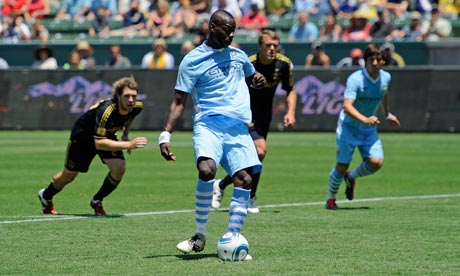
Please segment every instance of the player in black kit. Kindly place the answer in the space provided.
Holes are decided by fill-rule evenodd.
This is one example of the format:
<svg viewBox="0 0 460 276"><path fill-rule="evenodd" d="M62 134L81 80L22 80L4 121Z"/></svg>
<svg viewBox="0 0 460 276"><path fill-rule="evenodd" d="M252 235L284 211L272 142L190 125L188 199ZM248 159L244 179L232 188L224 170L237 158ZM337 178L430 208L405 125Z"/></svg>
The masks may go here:
<svg viewBox="0 0 460 276"><path fill-rule="evenodd" d="M273 101L276 89L280 81L282 87L287 93L286 100L288 110L284 117L284 126L292 129L295 125L295 111L297 100L297 95L294 86L294 82L292 74L292 64L290 59L279 52L280 43L280 39L276 32L269 30L265 30L259 35L258 46L258 53L249 57L257 72L262 73L267 81L263 89L257 89L249 88L250 92L252 118L252 122L249 127L250 133L256 147L259 159L262 163L267 151L267 146L266 141L272 119ZM220 207L223 194L225 187L232 183L232 177L227 175L223 180L215 180L213 196L212 207L216 209ZM256 192L260 176L260 172L252 175L251 197L248 206L248 212L253 213L258 213L259 209L256 203Z"/></svg>
<svg viewBox="0 0 460 276"><path fill-rule="evenodd" d="M64 187L75 179L79 172L86 173L94 157L98 155L104 164L108 165L109 171L99 191L95 194L90 202L90 206L94 209L96 216L106 216L102 204L102 200L117 188L125 172L125 160L122 150L128 150L129 154L131 149L142 148L147 144L147 138L139 137L129 140L128 136L131 124L134 118L142 111L143 103L136 100L139 88L133 77L125 77L114 82L112 98L100 101L79 117L72 128L66 154L64 168L54 176L48 187L40 190L38 195L44 214L57 214L52 201L53 196L60 192ZM117 140L116 133L119 129L123 131L121 141Z"/></svg>

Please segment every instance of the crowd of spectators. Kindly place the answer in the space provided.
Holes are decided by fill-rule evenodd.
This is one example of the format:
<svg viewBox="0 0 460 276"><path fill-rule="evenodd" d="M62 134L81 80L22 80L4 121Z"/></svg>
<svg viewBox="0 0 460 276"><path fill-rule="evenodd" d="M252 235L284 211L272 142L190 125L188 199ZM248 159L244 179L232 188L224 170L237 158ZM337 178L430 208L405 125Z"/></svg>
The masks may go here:
<svg viewBox="0 0 460 276"><path fill-rule="evenodd" d="M191 34L195 45L202 43L207 34L209 14L218 9L225 9L233 15L238 23L237 34L252 34L254 38L265 28L271 28L270 22L276 22L283 18L291 19L290 28L284 30L276 29L285 33L287 41L312 43L316 41L325 42L382 40L387 41L436 41L446 39L453 35L451 20L458 18L460 7L460 0L282 0L1 0L0 29L0 41L4 43L14 43L36 41L49 44L52 34L43 22L88 22L88 28L83 35L91 37L132 37L143 36L166 41L173 37L182 37L186 34ZM111 22L120 22L119 27L112 29ZM69 55L69 66L74 67L70 61L73 55ZM321 52L321 46L314 51ZM81 62L85 62L80 53Z"/></svg>
<svg viewBox="0 0 460 276"><path fill-rule="evenodd" d="M42 20L90 22L87 32L88 36L146 36L165 39L187 33L196 32L201 22L207 20L210 13L218 9L224 9L230 12L236 19L239 31L248 30L259 32L264 28L270 28L270 22L276 22L279 18L287 17L292 19L292 29L288 31L290 41L366 41L374 39L395 40L439 40L450 36L452 31L450 20L458 17L460 6L460 0L293 0L84 0L1 0L0 35L3 41L10 43L33 40L48 41L50 36ZM413 21L419 21L420 29L419 33L410 30L414 25ZM119 28L111 29L111 21L123 22Z"/></svg>

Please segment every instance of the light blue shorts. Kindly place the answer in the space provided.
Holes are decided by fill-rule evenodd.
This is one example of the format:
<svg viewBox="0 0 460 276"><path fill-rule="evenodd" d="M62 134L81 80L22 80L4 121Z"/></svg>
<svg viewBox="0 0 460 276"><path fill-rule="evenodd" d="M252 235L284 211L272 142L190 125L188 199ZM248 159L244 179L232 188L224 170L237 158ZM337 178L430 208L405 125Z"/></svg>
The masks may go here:
<svg viewBox="0 0 460 276"><path fill-rule="evenodd" d="M249 134L247 125L240 121L221 115L205 116L195 123L193 131L193 139L195 155L195 162L201 157L208 157L215 161L217 166L220 164L230 176L243 169L253 167L253 173L261 171L262 165L258 158L257 152L252 139Z"/></svg>
<svg viewBox="0 0 460 276"><path fill-rule="evenodd" d="M378 135L376 127L368 128L364 130L358 130L347 126L347 125L343 125L338 127L336 133L337 135L336 140L337 150L337 154L336 159L338 163L348 164L351 163L355 148L358 147L362 160L369 158L384 158L383 147L380 139Z"/></svg>

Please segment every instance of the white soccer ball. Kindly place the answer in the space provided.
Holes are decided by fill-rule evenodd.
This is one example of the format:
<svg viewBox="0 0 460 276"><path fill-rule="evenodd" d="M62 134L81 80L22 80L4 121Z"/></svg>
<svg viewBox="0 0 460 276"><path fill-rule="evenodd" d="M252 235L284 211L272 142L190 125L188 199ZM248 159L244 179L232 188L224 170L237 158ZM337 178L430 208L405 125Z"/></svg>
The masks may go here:
<svg viewBox="0 0 460 276"><path fill-rule="evenodd" d="M243 261L248 254L249 250L249 245L247 239L240 233L236 233L228 232L221 237L218 241L217 248L218 257L224 261Z"/></svg>

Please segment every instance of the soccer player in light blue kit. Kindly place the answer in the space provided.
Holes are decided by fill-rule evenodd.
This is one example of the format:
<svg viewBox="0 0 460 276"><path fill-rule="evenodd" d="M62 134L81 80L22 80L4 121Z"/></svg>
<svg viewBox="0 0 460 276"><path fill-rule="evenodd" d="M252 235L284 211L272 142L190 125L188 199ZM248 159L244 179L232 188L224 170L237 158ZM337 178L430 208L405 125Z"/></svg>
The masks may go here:
<svg viewBox="0 0 460 276"><path fill-rule="evenodd" d="M348 199L352 200L354 197L355 180L359 177L371 175L379 170L382 166L384 157L382 144L377 132L377 125L381 123L377 115L379 107L381 104L387 120L392 126L400 127L400 123L398 119L394 114L390 113L388 88L391 80L390 73L381 69L385 63L384 58L386 53L379 45L371 44L364 50L365 68L355 71L348 77L344 94L344 99L343 108L340 113L336 132L337 154L336 158L337 162L336 166L331 171L329 178L328 198L326 204L326 209L335 210L339 207L336 204L336 195L343 179L347 185L345 193ZM363 162L349 173L348 169L356 146L359 149Z"/></svg>
<svg viewBox="0 0 460 276"><path fill-rule="evenodd" d="M170 138L176 122L183 114L185 104L188 94L192 95L194 110L194 117L193 140L196 164L199 174L195 198L195 216L196 228L195 233L191 238L177 244L177 249L184 253L199 252L203 250L206 242L206 230L212 198L214 183L218 164L220 164L233 179L235 185L230 206L228 227L226 232L240 232L247 215L247 206L249 199L252 179L251 174L260 171L261 165L254 144L249 134L247 126L251 121L250 99L247 83L261 89L266 81L263 75L257 72L245 53L239 49L230 46L233 39L236 26L235 21L231 14L223 10L219 10L212 14L209 22L210 30L208 39L202 44L186 55L180 64L175 89L175 96L170 106L167 116L164 129L159 138L159 143L162 156L167 160L177 160L171 149ZM253 259L249 255L245 260Z"/></svg>

